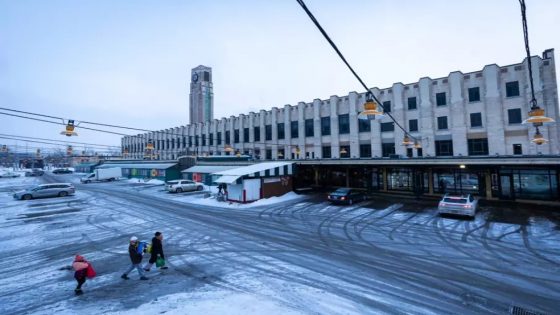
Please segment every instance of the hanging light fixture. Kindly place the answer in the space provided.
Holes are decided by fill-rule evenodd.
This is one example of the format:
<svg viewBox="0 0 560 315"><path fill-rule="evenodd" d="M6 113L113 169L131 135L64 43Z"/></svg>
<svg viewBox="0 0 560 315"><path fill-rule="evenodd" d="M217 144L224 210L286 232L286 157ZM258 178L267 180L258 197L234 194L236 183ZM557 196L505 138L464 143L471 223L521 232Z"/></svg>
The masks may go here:
<svg viewBox="0 0 560 315"><path fill-rule="evenodd" d="M123 152L123 156L126 157L127 157L129 152L128 148L124 148Z"/></svg>
<svg viewBox="0 0 560 315"><path fill-rule="evenodd" d="M284 153L283 155L282 151L278 151L277 157L278 155L279 158L283 158L284 157Z"/></svg>
<svg viewBox="0 0 560 315"><path fill-rule="evenodd" d="M373 99L371 92L368 92L366 101L364 104L364 109L363 111L359 113L358 118L361 119L373 120L377 118L383 118L383 111L378 109L378 105Z"/></svg>
<svg viewBox="0 0 560 315"><path fill-rule="evenodd" d="M531 98L530 103L531 107L528 113L528 118L521 123L526 124L534 124L537 128L537 132L535 136L539 135L538 127L545 123L550 123L554 122L554 119L545 116L545 110L539 107L536 99L533 80L532 65L528 35L525 0L519 0L521 8L522 18L523 32L524 36L525 48L527 56L527 60L531 93Z"/></svg>
<svg viewBox="0 0 560 315"><path fill-rule="evenodd" d="M234 152L234 149L230 146L232 145L226 144L224 148L224 151L227 152Z"/></svg>
<svg viewBox="0 0 560 315"><path fill-rule="evenodd" d="M146 150L152 151L153 149L154 151L154 145L152 141L153 140L149 140L147 144L146 145Z"/></svg>
<svg viewBox="0 0 560 315"><path fill-rule="evenodd" d="M241 157L241 154L239 150L237 150L236 153L236 157Z"/></svg>
<svg viewBox="0 0 560 315"><path fill-rule="evenodd" d="M66 152L68 156L71 156L73 153L73 149L71 145L68 145L67 148Z"/></svg>
<svg viewBox="0 0 560 315"><path fill-rule="evenodd" d="M74 131L75 127L75 125L74 120L68 120L67 125L66 123L65 130L61 132L60 133L60 134L65 135L69 137L74 136L78 136L78 134Z"/></svg>
<svg viewBox="0 0 560 315"><path fill-rule="evenodd" d="M537 145L541 145L547 143L548 141L540 132L539 128L537 126L536 128L536 133L535 133L531 142L535 143Z"/></svg>
<svg viewBox="0 0 560 315"><path fill-rule="evenodd" d="M413 143L415 142L411 141L410 137L407 135L405 135L401 144L404 146L407 146L415 144Z"/></svg>
<svg viewBox="0 0 560 315"><path fill-rule="evenodd" d="M295 152L298 156L301 152L300 148L298 147L300 146L296 146L295 151Z"/></svg>
<svg viewBox="0 0 560 315"><path fill-rule="evenodd" d="M416 149L421 149L422 147L421 143L419 141L415 140L414 143L413 147Z"/></svg>
<svg viewBox="0 0 560 315"><path fill-rule="evenodd" d="M340 153L341 155L345 155L349 152L344 148L345 147L341 148Z"/></svg>

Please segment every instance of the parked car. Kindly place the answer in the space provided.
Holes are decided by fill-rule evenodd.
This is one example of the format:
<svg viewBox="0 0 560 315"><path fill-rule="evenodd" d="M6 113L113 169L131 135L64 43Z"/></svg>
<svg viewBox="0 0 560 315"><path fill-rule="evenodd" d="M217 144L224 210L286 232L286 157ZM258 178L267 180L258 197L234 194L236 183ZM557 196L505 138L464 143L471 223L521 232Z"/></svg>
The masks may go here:
<svg viewBox="0 0 560 315"><path fill-rule="evenodd" d="M195 182L191 180L171 180L173 181L168 181L166 184L166 189L170 192L180 193L186 191L202 191L204 188L202 184L200 183Z"/></svg>
<svg viewBox="0 0 560 315"><path fill-rule="evenodd" d="M72 174L73 172L72 170L65 168L63 169L56 169L51 172L54 174Z"/></svg>
<svg viewBox="0 0 560 315"><path fill-rule="evenodd" d="M13 198L21 200L28 200L36 198L51 197L64 197L75 194L75 189L73 185L69 183L51 183L49 184L43 184L31 187L31 188L14 193Z"/></svg>
<svg viewBox="0 0 560 315"><path fill-rule="evenodd" d="M446 194L438 204L438 214L447 214L462 215L472 217L474 217L476 213L478 204L478 200L469 194L465 195L458 195Z"/></svg>
<svg viewBox="0 0 560 315"><path fill-rule="evenodd" d="M27 177L42 176L44 175L44 171L40 169L33 169L30 171L25 172L25 176Z"/></svg>
<svg viewBox="0 0 560 315"><path fill-rule="evenodd" d="M350 205L356 202L362 201L366 200L366 196L364 192L359 190L347 188L339 188L328 195L328 200L334 203L345 203Z"/></svg>
<svg viewBox="0 0 560 315"><path fill-rule="evenodd" d="M9 172L3 172L5 173L0 173L0 178L15 178L20 177L20 174L19 173Z"/></svg>

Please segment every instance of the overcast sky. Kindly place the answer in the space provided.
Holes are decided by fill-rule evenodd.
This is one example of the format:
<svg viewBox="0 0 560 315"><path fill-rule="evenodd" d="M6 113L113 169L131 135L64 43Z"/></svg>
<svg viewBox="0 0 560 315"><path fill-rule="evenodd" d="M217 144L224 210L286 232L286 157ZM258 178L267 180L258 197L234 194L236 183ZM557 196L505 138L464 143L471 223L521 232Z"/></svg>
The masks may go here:
<svg viewBox="0 0 560 315"><path fill-rule="evenodd" d="M192 1L69 1L42 0L30 1L0 0L0 106L68 118L157 130L186 124L188 120L188 104L190 69L202 64L213 68L215 119L311 100L363 90L325 41L295 0L244 1L240 0ZM306 0L308 6L369 86L382 88L389 87L395 82L412 83L425 76L439 78L457 70L468 72L482 69L487 64L506 65L522 61L525 56L518 0L454 0L348 1ZM547 48L560 48L560 0L527 0L531 53L539 56ZM66 140L58 126L0 115L0 133ZM78 130L81 135L70 140L120 145L120 137L91 131ZM15 143L1 138L0 144Z"/></svg>

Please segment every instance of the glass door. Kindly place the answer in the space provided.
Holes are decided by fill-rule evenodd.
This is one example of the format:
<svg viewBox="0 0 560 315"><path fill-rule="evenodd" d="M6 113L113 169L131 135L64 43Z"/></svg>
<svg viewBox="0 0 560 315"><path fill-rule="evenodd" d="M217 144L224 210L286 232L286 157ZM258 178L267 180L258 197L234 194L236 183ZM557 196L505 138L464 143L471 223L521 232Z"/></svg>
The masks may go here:
<svg viewBox="0 0 560 315"><path fill-rule="evenodd" d="M503 199L510 200L514 199L513 182L513 178L511 174L506 175L502 174L500 176L500 199Z"/></svg>

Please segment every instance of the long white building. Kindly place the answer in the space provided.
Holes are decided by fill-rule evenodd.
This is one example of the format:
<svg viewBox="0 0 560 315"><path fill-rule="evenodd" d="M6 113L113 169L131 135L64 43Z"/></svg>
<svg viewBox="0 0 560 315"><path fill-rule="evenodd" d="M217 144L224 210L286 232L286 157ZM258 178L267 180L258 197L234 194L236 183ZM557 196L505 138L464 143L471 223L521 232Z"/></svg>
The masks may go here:
<svg viewBox="0 0 560 315"><path fill-rule="evenodd" d="M263 160L286 159L322 159L387 157L394 154L409 157L536 155L556 155L560 153L559 107L554 55L554 49L548 49L541 56L532 57L533 75L538 103L556 123L541 127L541 132L549 142L539 147L531 142L535 128L521 124L529 111L530 92L527 61L507 66L487 65L481 70L467 73L455 71L443 78L422 78L417 82L408 84L396 83L388 88L371 90L394 117L415 137L421 141L422 148L418 150L401 146L404 133L387 117L379 120L363 121L357 118L366 99L365 93L350 92L347 96L334 96L268 110L167 129L123 138L122 145L129 158L144 159L148 142L154 143L154 151L149 153L158 159L174 159L183 155L202 155L249 154ZM234 152L225 152L228 145L233 148Z"/></svg>

